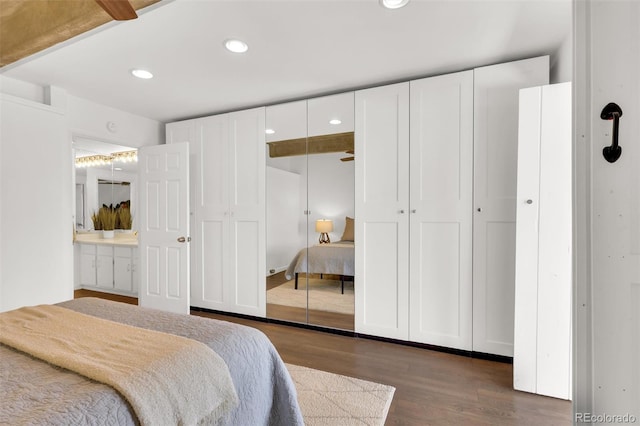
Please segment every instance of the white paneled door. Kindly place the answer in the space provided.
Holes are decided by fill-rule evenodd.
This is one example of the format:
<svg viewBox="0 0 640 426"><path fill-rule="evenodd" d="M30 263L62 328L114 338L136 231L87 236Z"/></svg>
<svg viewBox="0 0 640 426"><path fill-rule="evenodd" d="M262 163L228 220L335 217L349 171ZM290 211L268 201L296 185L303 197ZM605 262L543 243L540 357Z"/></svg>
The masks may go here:
<svg viewBox="0 0 640 426"><path fill-rule="evenodd" d="M411 81L410 96L410 243L410 340L441 346L471 350L472 336L472 202L473 180L473 71L459 73Z"/></svg>
<svg viewBox="0 0 640 426"><path fill-rule="evenodd" d="M138 153L139 161L140 193L140 220L139 241L141 266L140 275L139 302L141 306L179 313L188 314L190 306L189 285L189 148L188 142L140 148Z"/></svg>
<svg viewBox="0 0 640 426"><path fill-rule="evenodd" d="M409 142L409 83L402 83L355 92L355 177L355 209L357 213L355 220L355 274L357 281L355 288L355 328L357 332L404 340L408 340L408 301L409 171L407 165Z"/></svg>
<svg viewBox="0 0 640 426"><path fill-rule="evenodd" d="M535 58L474 69L474 209L473 232L473 351L513 357L515 270L517 152L518 148L518 113L519 89L548 84L549 74L549 57Z"/></svg>

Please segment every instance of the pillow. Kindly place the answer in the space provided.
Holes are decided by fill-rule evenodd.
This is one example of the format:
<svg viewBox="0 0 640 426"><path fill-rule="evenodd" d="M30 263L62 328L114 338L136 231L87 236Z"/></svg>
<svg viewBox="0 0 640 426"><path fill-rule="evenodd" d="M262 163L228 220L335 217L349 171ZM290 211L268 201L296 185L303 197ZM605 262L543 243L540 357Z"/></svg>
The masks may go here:
<svg viewBox="0 0 640 426"><path fill-rule="evenodd" d="M342 241L354 241L354 219L346 216L345 221L345 228L343 234L341 238Z"/></svg>

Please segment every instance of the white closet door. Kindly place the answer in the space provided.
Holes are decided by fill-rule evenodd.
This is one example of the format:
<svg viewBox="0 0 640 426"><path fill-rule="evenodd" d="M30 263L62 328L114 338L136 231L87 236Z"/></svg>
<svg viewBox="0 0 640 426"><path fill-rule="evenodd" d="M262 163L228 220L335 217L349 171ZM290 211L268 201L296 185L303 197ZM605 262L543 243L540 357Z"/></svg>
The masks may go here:
<svg viewBox="0 0 640 426"><path fill-rule="evenodd" d="M232 285L231 310L238 313L257 316L266 316L266 278L264 272L266 268L266 244L265 240L266 228L265 180L266 176L265 149L265 107L228 114L229 126L229 168L230 232L228 253L230 257L230 272L229 281Z"/></svg>
<svg viewBox="0 0 640 426"><path fill-rule="evenodd" d="M517 234L516 253L516 305L514 355L514 388L544 395L567 399L571 399L571 321L572 233L571 82L522 90L520 96L520 128L518 162Z"/></svg>
<svg viewBox="0 0 640 426"><path fill-rule="evenodd" d="M518 109L519 89L548 84L549 60L547 56L474 69L474 176L473 319L473 351L513 357L515 264L516 176L517 163Z"/></svg>
<svg viewBox="0 0 640 426"><path fill-rule="evenodd" d="M225 300L231 297L230 280L231 272L228 267L229 223L229 183L227 178L229 169L228 136L228 119L226 114L199 119L196 124L196 137L193 145L194 170L192 175L195 182L192 186L194 202L194 218L195 226L192 236L193 261L192 266L192 306L214 309L225 310Z"/></svg>
<svg viewBox="0 0 640 426"><path fill-rule="evenodd" d="M410 123L410 331L409 340L467 350L471 350L472 336L472 202L473 180L473 71L411 81Z"/></svg>
<svg viewBox="0 0 640 426"><path fill-rule="evenodd" d="M408 201L409 97L409 82L357 91L355 101L355 212L355 330L361 333L406 340L408 336L408 247L409 205Z"/></svg>

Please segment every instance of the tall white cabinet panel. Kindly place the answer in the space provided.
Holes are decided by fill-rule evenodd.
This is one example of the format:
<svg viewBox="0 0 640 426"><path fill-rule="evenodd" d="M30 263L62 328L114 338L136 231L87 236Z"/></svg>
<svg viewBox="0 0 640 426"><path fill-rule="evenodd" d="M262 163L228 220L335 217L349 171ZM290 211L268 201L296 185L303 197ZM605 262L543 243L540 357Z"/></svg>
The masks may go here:
<svg viewBox="0 0 640 426"><path fill-rule="evenodd" d="M357 91L355 95L355 212L355 274L357 281L355 288L355 331L361 333L406 340L408 336L408 316L409 182L408 158L409 142L409 82Z"/></svg>
<svg viewBox="0 0 640 426"><path fill-rule="evenodd" d="M523 89L520 93L520 115L517 192L515 329L514 339L514 389L565 399L571 398L571 342L572 228L571 83Z"/></svg>
<svg viewBox="0 0 640 426"><path fill-rule="evenodd" d="M112 246L104 246L98 245L96 248L97 252L96 263L96 285L103 288L110 289L114 287L113 251Z"/></svg>
<svg viewBox="0 0 640 426"><path fill-rule="evenodd" d="M412 81L410 91L410 227L410 328L409 339L413 341L467 350L471 350L472 336L472 218L473 162L473 71L459 73Z"/></svg>
<svg viewBox="0 0 640 426"><path fill-rule="evenodd" d="M266 279L264 273L266 266L266 219L265 182L266 173L265 144L265 108L229 113L229 151L230 163L229 178L230 228L229 253L231 257L231 282L233 286L232 303L235 312L259 316L266 316Z"/></svg>
<svg viewBox="0 0 640 426"><path fill-rule="evenodd" d="M517 141L518 137L518 101L519 89L548 84L549 60L547 56L474 69L474 210L473 235L473 351L513 357L515 269Z"/></svg>
<svg viewBox="0 0 640 426"><path fill-rule="evenodd" d="M194 166L191 175L194 182L192 189L194 196L194 231L192 237L192 247L193 251L191 292L193 305L213 309L226 310L232 295L229 247L229 168L228 115L219 115L200 119L196 123L196 139L193 144Z"/></svg>
<svg viewBox="0 0 640 426"><path fill-rule="evenodd" d="M191 301L193 306L257 316L265 316L265 280L264 271L266 267L265 238L265 158L264 107L250 110L167 124L167 134L178 141L190 137L191 159L190 169L192 202L191 206L192 224Z"/></svg>

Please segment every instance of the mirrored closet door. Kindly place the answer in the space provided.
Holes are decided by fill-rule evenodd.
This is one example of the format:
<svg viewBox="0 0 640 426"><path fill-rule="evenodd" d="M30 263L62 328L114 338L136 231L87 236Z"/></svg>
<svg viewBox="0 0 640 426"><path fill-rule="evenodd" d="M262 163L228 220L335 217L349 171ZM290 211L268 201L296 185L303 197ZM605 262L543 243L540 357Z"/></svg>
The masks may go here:
<svg viewBox="0 0 640 426"><path fill-rule="evenodd" d="M272 106L266 108L267 172L267 317L283 320L340 329L353 330L354 318L354 168L353 131L354 103L353 92Z"/></svg>

